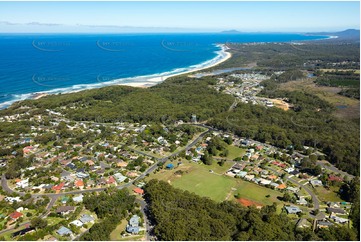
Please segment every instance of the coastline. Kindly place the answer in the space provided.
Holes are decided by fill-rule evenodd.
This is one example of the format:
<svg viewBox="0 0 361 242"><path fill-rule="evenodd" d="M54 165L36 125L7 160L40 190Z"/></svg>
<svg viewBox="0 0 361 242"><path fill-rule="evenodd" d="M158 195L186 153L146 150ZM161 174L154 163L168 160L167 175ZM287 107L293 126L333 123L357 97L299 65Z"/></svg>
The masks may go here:
<svg viewBox="0 0 361 242"><path fill-rule="evenodd" d="M80 84L67 88L60 88L51 90L25 94L21 94L19 99L2 103L0 103L0 109L6 108L10 106L14 103L19 101L28 100L37 100L43 97L59 93L63 94L80 92L81 91L108 86L120 85L125 86L137 87L142 88L146 88L157 85L162 82L171 77L177 76L189 73L191 73L210 68L220 64L231 58L231 53L226 51L229 49L225 44L218 44L216 45L222 49L214 52L218 54L213 58L204 62L191 66L183 68L179 68L174 70L162 73L154 74L143 76L132 77L112 80L107 82L103 82L90 84Z"/></svg>
<svg viewBox="0 0 361 242"><path fill-rule="evenodd" d="M149 78L148 82L138 83L120 84L120 85L124 85L136 87L141 87L145 88L153 86L158 84L162 82L171 77L179 76L180 75L187 74L207 69L218 65L226 61L232 57L231 53L226 51L229 49L226 45L227 44L220 44L221 50L216 52L220 52L220 55L218 55L214 58L208 61L210 64L185 71L173 74L167 75L161 75L157 77ZM218 58L221 57L220 59L212 63L212 60Z"/></svg>

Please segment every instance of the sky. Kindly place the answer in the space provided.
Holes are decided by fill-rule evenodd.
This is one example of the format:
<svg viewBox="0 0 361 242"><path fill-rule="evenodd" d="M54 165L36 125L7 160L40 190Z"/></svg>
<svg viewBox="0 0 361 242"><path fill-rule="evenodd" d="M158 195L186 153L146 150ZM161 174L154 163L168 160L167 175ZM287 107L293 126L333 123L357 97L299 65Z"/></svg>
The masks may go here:
<svg viewBox="0 0 361 242"><path fill-rule="evenodd" d="M130 32L215 32L233 29L245 32L298 32L339 31L351 28L359 29L360 23L360 1L347 2L343 1L335 2L326 2L321 2L0 2L0 33L28 33L87 32L92 33L103 32L107 33Z"/></svg>

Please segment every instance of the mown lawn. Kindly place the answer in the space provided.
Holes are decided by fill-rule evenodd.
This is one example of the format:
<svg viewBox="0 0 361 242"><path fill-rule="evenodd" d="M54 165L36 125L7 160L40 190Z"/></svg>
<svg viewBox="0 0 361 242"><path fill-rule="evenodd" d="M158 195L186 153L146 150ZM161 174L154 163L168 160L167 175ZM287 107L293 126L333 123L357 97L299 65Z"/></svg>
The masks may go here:
<svg viewBox="0 0 361 242"><path fill-rule="evenodd" d="M227 194L236 182L233 178L229 178L222 175L224 173L235 163L231 162L226 162L223 166L219 166L215 160L212 165L208 166L184 160L182 160L182 164L177 167L177 162L172 162L176 167L172 170L162 170L156 174L151 174L146 180L155 179L163 180L174 186L174 187L196 193L197 195L204 196L208 197L216 201L222 201L226 198ZM177 170L183 171L183 175L178 175L174 174ZM168 161L165 165L169 163ZM211 169L213 173L210 172Z"/></svg>
<svg viewBox="0 0 361 242"><path fill-rule="evenodd" d="M241 198L245 198L253 201L261 203L264 205L271 205L274 203L272 202L280 203L280 200L277 199L277 196L283 196L283 193L262 186L246 181L239 179L237 179L237 184L236 186L237 190L233 192L233 197L235 196L234 195L239 193L241 197ZM270 195L270 198L265 196Z"/></svg>
<svg viewBox="0 0 361 242"><path fill-rule="evenodd" d="M270 205L274 202L280 203L276 196L282 196L282 193L250 182L244 181L238 178L234 178L223 175L234 163L232 162L226 162L222 167L214 162L210 167L203 164L199 164L187 161L183 161L183 164L172 170L162 170L156 174L151 174L146 180L155 179L163 180L174 186L174 187L193 192L198 195L208 197L216 201L235 200L234 195L238 193L244 198L266 205ZM177 175L173 174L178 170L184 171L182 175ZM266 195L271 195L267 199ZM213 173L210 172L211 169Z"/></svg>

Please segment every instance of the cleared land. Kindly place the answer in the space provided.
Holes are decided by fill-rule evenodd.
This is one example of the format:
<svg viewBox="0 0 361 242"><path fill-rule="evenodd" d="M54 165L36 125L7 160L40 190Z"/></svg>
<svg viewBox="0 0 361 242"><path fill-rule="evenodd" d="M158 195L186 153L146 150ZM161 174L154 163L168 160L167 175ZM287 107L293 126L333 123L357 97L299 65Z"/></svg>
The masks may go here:
<svg viewBox="0 0 361 242"><path fill-rule="evenodd" d="M238 189L232 194L240 194L241 198L243 198L247 199L256 203L260 203L262 205L272 205L273 202L279 203L281 201L277 199L277 196L283 196L282 192L277 191L264 187L258 185L250 182L244 181L240 179L236 179L237 183L236 188ZM265 196L269 195L269 197Z"/></svg>
<svg viewBox="0 0 361 242"><path fill-rule="evenodd" d="M229 145L227 148L229 152L228 157L227 155L227 159L232 159L232 160L238 157L243 157L246 152L246 150L242 148L236 147L232 145Z"/></svg>
<svg viewBox="0 0 361 242"><path fill-rule="evenodd" d="M343 200L339 197L337 193L339 189L338 187L330 187L330 188L328 191L326 188L322 187L316 187L316 188L312 190L315 191L316 194L319 199L320 200L324 202L332 201L333 202L342 202Z"/></svg>
<svg viewBox="0 0 361 242"><path fill-rule="evenodd" d="M263 205L270 205L274 202L279 202L276 196L282 196L282 193L236 178L229 177L222 174L228 170L234 163L232 162L226 162L222 167L215 163L210 166L205 165L187 161L184 161L182 165L172 170L162 170L156 174L152 174L146 179L156 179L163 180L178 188L192 192L198 195L208 197L216 201L232 200L236 201L234 195L238 193L242 196L241 197ZM184 172L182 175L176 175L175 172L179 170ZM271 195L267 199L266 195ZM210 172L211 169L214 172Z"/></svg>
<svg viewBox="0 0 361 242"><path fill-rule="evenodd" d="M360 101L355 99L336 94L342 90L342 89L338 87L334 87L318 86L314 83L312 79L303 79L305 80L285 82L280 85L280 89L291 91L295 91L296 90L311 93L326 101L330 103L336 107L343 107L338 109L334 112L335 116L342 118L359 118L360 114Z"/></svg>

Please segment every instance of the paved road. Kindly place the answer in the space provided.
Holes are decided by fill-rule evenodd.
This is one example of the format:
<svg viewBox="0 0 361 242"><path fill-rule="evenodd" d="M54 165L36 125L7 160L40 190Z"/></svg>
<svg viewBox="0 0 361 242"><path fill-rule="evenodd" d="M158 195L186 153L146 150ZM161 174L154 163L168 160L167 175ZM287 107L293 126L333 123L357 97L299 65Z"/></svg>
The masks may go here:
<svg viewBox="0 0 361 242"><path fill-rule="evenodd" d="M147 208L147 206L146 202L142 199L136 199L136 202L140 204L142 215L143 213L143 215L145 226L146 231L145 229L146 242L147 241L151 240L150 239L149 230L150 232L150 227L149 222L147 218L146 212Z"/></svg>
<svg viewBox="0 0 361 242"><path fill-rule="evenodd" d="M319 201L317 197L309 188L295 180L291 178L286 177L285 179L286 181L288 180L293 183L297 185L303 189L312 197L314 209L319 209ZM267 167L266 165L266 169L270 170L276 174L280 175L278 171L270 167Z"/></svg>
<svg viewBox="0 0 361 242"><path fill-rule="evenodd" d="M137 152L154 158L158 160L143 173L138 177L129 183L117 186L118 189L122 189L130 186L136 181L144 178L148 174L152 172L157 169L159 163L166 162L170 158L177 155L185 150L189 149L193 146L208 133L214 129L210 127L202 124L196 124L196 126L200 126L209 129L202 133L192 142L182 149L166 157L162 158L158 158L140 151ZM66 192L64 192L57 194L53 193L37 194L30 195L35 198L36 197L46 196L51 199L49 203L46 208L46 212L39 217L45 217L49 213L51 208L55 203L57 199L61 196L72 194L80 194L90 192L102 191L106 189L106 187L101 188L96 188ZM4 174L1 177L1 185L4 190L9 193L15 193L22 197L27 193L13 190L8 186L7 180ZM10 231L14 229L14 226L7 229L0 231L0 234ZM30 222L25 222L20 225L28 224ZM142 207L142 202L141 205Z"/></svg>
<svg viewBox="0 0 361 242"><path fill-rule="evenodd" d="M353 175L349 174L346 172L340 170L331 164L329 163L327 163L320 161L315 162L322 167L335 173L338 173L342 175L343 176L349 177L347 178L350 180L351 180L355 177Z"/></svg>
<svg viewBox="0 0 361 242"><path fill-rule="evenodd" d="M11 231L15 229L15 224L13 225L8 228L4 230L1 230L0 233L1 234ZM28 221L22 223L21 224L20 222L19 227L21 226L30 225L30 222Z"/></svg>

